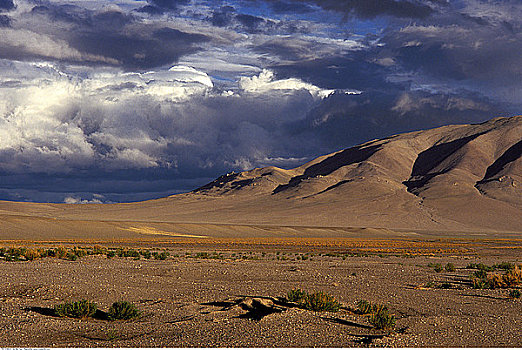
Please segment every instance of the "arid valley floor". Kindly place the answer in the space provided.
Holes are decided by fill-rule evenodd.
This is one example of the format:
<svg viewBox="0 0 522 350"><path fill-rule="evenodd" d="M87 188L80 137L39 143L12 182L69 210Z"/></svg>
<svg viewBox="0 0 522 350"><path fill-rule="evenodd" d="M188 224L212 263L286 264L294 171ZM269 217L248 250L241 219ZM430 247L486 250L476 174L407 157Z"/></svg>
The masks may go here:
<svg viewBox="0 0 522 350"><path fill-rule="evenodd" d="M510 298L507 289L473 289L471 285L472 264L498 265L503 262L521 263L522 239L511 237L486 238L481 236L471 239L421 235L417 237L367 238L355 235L338 239L217 239L207 242L194 238L143 241L132 244L101 242L97 248L124 247L138 251L170 252L166 260L98 255L87 255L74 261L49 257L26 261L0 261L3 278L0 283L0 346L7 347L321 347L520 347L522 336L521 320L522 300ZM142 313L140 318L126 321L109 321L100 317L84 319L62 318L53 315L53 305L82 298L96 302L100 310L107 310L113 301L124 300L134 303ZM283 299L293 288L330 293L344 305L338 312L315 312L302 309ZM359 299L386 305L396 318L394 330L377 331L367 322L367 316L356 313L356 303ZM3 247L63 247L70 250L74 247L66 242L2 242ZM455 266L455 271L434 271L438 263L444 268L449 262ZM92 250L93 243L75 244Z"/></svg>

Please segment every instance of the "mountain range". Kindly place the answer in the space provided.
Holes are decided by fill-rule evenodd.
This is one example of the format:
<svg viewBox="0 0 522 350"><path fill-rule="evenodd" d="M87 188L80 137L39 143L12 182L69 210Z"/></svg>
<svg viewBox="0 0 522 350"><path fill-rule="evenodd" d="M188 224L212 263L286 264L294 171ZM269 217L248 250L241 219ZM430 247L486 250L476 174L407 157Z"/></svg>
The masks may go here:
<svg viewBox="0 0 522 350"><path fill-rule="evenodd" d="M82 231L89 237L98 235L121 239L132 234L144 235L157 234L163 235L230 236L240 237L272 235L296 236L345 235L353 228L400 232L456 232L470 234L483 234L499 232L522 233L522 115L508 118L496 118L480 124L443 126L439 128L396 135L362 144L319 157L294 169L268 167L226 174L192 192L144 202L117 204L87 204L79 205L0 202L0 229L10 237L24 237L31 232L38 237L82 237Z"/></svg>

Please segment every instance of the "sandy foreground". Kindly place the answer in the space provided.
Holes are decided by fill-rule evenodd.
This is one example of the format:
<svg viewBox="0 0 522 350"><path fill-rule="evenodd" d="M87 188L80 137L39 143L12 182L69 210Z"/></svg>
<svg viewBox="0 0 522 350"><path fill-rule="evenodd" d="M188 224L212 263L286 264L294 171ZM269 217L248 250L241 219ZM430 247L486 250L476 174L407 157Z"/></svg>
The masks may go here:
<svg viewBox="0 0 522 350"><path fill-rule="evenodd" d="M470 263L498 264L504 261L521 263L522 239L458 239L425 237L417 239L352 239L260 240L248 243L236 239L210 243L183 240L134 244L135 249L169 250L170 257L165 260L139 259L116 257L109 259L104 255L85 256L74 262L53 258L14 262L0 261L0 327L0 347L11 347L357 347L361 346L408 347L522 347L522 300L509 298L509 289L474 290L469 283ZM143 312L139 319L124 321L109 321L102 318L79 319L61 318L51 315L54 304L84 299L96 302L101 310L107 311L113 301L128 300ZM345 305L339 312L312 312L284 302L282 298L293 288L330 293ZM366 316L350 311L361 298L387 306L397 319L394 331L382 331L371 328ZM427 264L454 263L456 272L436 272ZM198 253L219 254L219 258L209 259ZM15 242L2 242L0 246L15 246ZM450 284L448 290L440 287L445 281ZM105 243L106 247L121 246L115 243Z"/></svg>

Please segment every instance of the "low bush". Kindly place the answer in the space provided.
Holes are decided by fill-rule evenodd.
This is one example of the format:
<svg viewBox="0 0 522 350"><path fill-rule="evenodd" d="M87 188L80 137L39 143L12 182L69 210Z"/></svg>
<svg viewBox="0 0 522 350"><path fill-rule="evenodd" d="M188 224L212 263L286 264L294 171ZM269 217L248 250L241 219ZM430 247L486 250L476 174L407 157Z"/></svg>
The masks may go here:
<svg viewBox="0 0 522 350"><path fill-rule="evenodd" d="M471 263L466 266L467 269L475 269L488 272L494 271L494 267L486 265L482 263Z"/></svg>
<svg viewBox="0 0 522 350"><path fill-rule="evenodd" d="M137 307L131 303L126 301L121 301L117 302L114 302L110 308L107 314L107 318L110 320L126 320L139 317L141 314Z"/></svg>
<svg viewBox="0 0 522 350"><path fill-rule="evenodd" d="M497 273L489 273L489 274L484 271L477 271L471 276L472 280L472 284L473 288L478 289L486 289L505 288L509 288L518 286L522 284L522 267L516 266L512 269L507 271L503 274Z"/></svg>
<svg viewBox="0 0 522 350"><path fill-rule="evenodd" d="M366 300L361 300L357 302L357 313L362 314L366 314L377 313L383 310L387 310L387 307L384 305L372 303Z"/></svg>
<svg viewBox="0 0 522 350"><path fill-rule="evenodd" d="M516 289L511 289L509 293L509 297L514 298L512 299L517 299L521 297L522 295L521 291Z"/></svg>
<svg viewBox="0 0 522 350"><path fill-rule="evenodd" d="M487 276L487 278L492 288L506 288L515 287L522 284L522 267L517 266L503 274L493 273Z"/></svg>
<svg viewBox="0 0 522 350"><path fill-rule="evenodd" d="M65 257L67 260L74 261L78 260L78 255L77 255L72 252L68 252Z"/></svg>
<svg viewBox="0 0 522 350"><path fill-rule="evenodd" d="M287 300L291 302L298 302L302 300L306 295L307 293L304 291L300 289L293 289L287 293Z"/></svg>
<svg viewBox="0 0 522 350"><path fill-rule="evenodd" d="M372 312L372 303L366 300L361 300L357 302L357 312L361 314L367 314Z"/></svg>
<svg viewBox="0 0 522 350"><path fill-rule="evenodd" d="M444 282L440 284L439 287L441 289L450 289L452 288L452 284L448 282Z"/></svg>
<svg viewBox="0 0 522 350"><path fill-rule="evenodd" d="M507 262L503 262L498 264L496 264L492 266L496 269L501 269L507 271L509 271L515 268L517 266L513 263Z"/></svg>
<svg viewBox="0 0 522 350"><path fill-rule="evenodd" d="M31 261L40 257L40 255L41 255L39 251L35 249L33 249L27 248L23 253L23 257L24 255L25 259Z"/></svg>
<svg viewBox="0 0 522 350"><path fill-rule="evenodd" d="M437 272L438 273L443 271L443 267L442 264L438 263L437 264L431 263L427 265L429 266L427 267L433 268L435 272Z"/></svg>
<svg viewBox="0 0 522 350"><path fill-rule="evenodd" d="M68 253L68 255L73 256L71 255L76 255L77 258L81 258L87 255L88 255L88 251L82 248L74 247L71 252Z"/></svg>
<svg viewBox="0 0 522 350"><path fill-rule="evenodd" d="M202 252L198 252L193 256L194 258L205 259L224 259L224 257L221 253L213 252L215 253Z"/></svg>
<svg viewBox="0 0 522 350"><path fill-rule="evenodd" d="M287 293L287 300L289 301L298 303L299 307L307 310L314 311L330 311L335 312L340 309L341 305L333 296L328 294L324 292L317 292L309 293L304 291L300 289L293 289Z"/></svg>
<svg viewBox="0 0 522 350"><path fill-rule="evenodd" d="M448 272L455 272L456 270L455 265L451 263L447 263L445 266L445 270Z"/></svg>
<svg viewBox="0 0 522 350"><path fill-rule="evenodd" d="M147 259L151 259L152 257L152 253L150 251L146 250L143 250L139 252L142 257L143 255L143 258Z"/></svg>
<svg viewBox="0 0 522 350"><path fill-rule="evenodd" d="M313 311L328 311L335 312L340 309L341 305L334 297L324 292L315 292L311 294L307 293L299 302L299 304L302 308Z"/></svg>
<svg viewBox="0 0 522 350"><path fill-rule="evenodd" d="M368 321L371 325L377 329L383 330L388 329L394 329L396 322L395 315L389 314L387 309L383 308L376 312L375 312L368 316Z"/></svg>
<svg viewBox="0 0 522 350"><path fill-rule="evenodd" d="M97 305L91 302L84 299L84 300L67 303L56 305L54 308L55 315L62 317L82 318L91 317L96 313L97 309Z"/></svg>
<svg viewBox="0 0 522 350"><path fill-rule="evenodd" d="M473 278L472 281L472 287L475 289L488 289L492 288L488 280L484 278L485 279L479 278Z"/></svg>
<svg viewBox="0 0 522 350"><path fill-rule="evenodd" d="M169 255L169 253L165 251L164 251L160 253L156 252L154 252L153 255L156 260L166 260Z"/></svg>
<svg viewBox="0 0 522 350"><path fill-rule="evenodd" d="M106 254L107 250L107 249L98 245L95 245L92 250L91 254L94 255L101 255Z"/></svg>
<svg viewBox="0 0 522 350"><path fill-rule="evenodd" d="M67 249L62 246L60 246L54 250L55 252L55 257L62 259L66 259L67 257Z"/></svg>

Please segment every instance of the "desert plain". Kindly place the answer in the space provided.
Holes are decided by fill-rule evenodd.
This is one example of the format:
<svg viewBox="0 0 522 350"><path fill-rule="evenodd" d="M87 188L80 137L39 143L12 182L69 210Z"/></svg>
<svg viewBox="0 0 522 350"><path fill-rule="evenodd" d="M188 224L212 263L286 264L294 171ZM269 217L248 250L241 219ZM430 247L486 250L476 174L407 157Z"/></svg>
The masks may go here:
<svg viewBox="0 0 522 350"><path fill-rule="evenodd" d="M209 243L189 239L140 242L126 249L169 252L166 260L98 255L89 255L74 261L49 257L28 261L0 262L3 276L0 286L0 344L4 347L360 347L520 347L522 300L509 297L509 289L473 289L470 276L475 270L469 268L470 264L498 265L503 262L521 262L522 239L454 239L446 237L382 238L366 239L355 234L351 239L260 239L254 242L224 239ZM53 307L60 303L84 299L97 302L99 309L107 311L113 301L126 300L140 308L141 316L132 320L111 321L101 318L76 319L53 316ZM338 312L320 312L306 310L284 300L289 291L296 288L329 293L343 304ZM368 316L355 313L359 299L385 305L397 320L393 330L377 330L368 323ZM436 272L433 267L440 263L444 268L450 262L456 270ZM98 247L120 247L120 244L105 244ZM61 243L68 250L73 245ZM47 242L44 246L58 246Z"/></svg>

